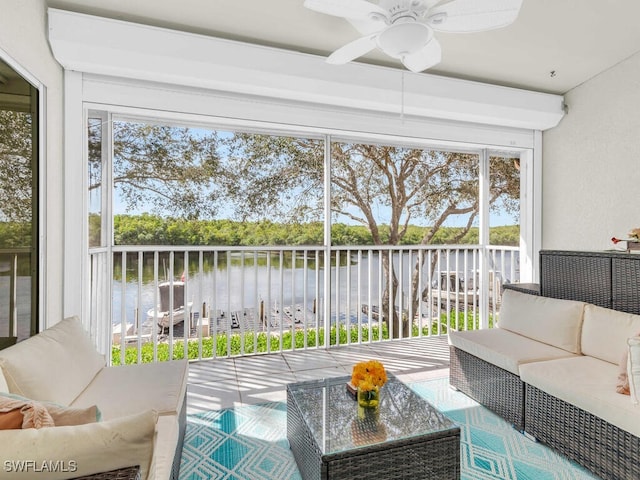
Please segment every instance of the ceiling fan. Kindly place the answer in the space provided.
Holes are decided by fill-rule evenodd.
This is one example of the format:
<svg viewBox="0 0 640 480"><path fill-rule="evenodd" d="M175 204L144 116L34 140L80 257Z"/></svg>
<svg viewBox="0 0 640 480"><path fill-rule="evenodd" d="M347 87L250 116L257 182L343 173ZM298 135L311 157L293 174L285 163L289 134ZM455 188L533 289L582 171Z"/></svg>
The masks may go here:
<svg viewBox="0 0 640 480"><path fill-rule="evenodd" d="M433 32L460 33L469 33L501 28L507 26L516 20L523 0L379 0L378 4L363 0L304 0L304 6L317 12L345 18L364 36L334 51L327 59L328 64L345 64L377 48L393 58L400 59L406 68L414 72L420 72L436 65L441 61L441 47Z"/></svg>

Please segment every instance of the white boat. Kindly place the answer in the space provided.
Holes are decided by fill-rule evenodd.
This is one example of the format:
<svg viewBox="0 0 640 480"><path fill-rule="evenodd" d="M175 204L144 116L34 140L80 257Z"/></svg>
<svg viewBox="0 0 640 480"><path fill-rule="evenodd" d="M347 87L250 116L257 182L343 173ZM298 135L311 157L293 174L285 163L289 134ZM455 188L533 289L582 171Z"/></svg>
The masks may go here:
<svg viewBox="0 0 640 480"><path fill-rule="evenodd" d="M112 343L117 344L121 343L122 335L122 323L117 323L112 325ZM125 338L128 336L133 335L134 331L134 325L131 323L126 323L125 330Z"/></svg>
<svg viewBox="0 0 640 480"><path fill-rule="evenodd" d="M173 320L173 326L184 321L186 316L185 309L184 292L185 282L181 281L169 281L160 283L158 286L160 300L160 304L155 308L151 308L147 313L147 320L156 324L163 328L168 328ZM173 304L174 308L170 312L170 296L171 288L173 288ZM187 304L187 307L191 307L191 304Z"/></svg>

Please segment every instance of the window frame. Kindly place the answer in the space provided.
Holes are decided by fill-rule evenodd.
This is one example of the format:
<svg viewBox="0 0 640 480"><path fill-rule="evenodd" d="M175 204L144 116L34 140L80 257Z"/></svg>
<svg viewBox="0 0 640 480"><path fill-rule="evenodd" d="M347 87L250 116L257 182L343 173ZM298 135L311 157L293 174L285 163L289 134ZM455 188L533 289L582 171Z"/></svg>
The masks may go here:
<svg viewBox="0 0 640 480"><path fill-rule="evenodd" d="M47 293L46 244L45 240L46 224L46 200L47 196L46 183L46 130L47 120L46 116L47 92L45 85L22 66L4 50L0 48L0 59L23 78L30 86L30 104L26 108L32 116L32 155L31 162L32 176L31 180L32 184L32 225L31 264L30 268L31 280L31 317L28 335L33 336L46 327L47 323L46 312L44 307L47 303ZM15 323L14 330L18 327Z"/></svg>
<svg viewBox="0 0 640 480"><path fill-rule="evenodd" d="M67 72L65 76L67 112L65 122L67 144L83 145L82 149L69 149L66 158L70 174L65 174L65 212L72 218L83 218L82 224L70 228L65 237L65 257L74 259L65 263L65 315L81 313L84 318L89 318L89 279L87 209L87 122L89 110L105 111L109 119L132 119L190 126L326 138L325 149L335 140L341 140L393 144L422 148L455 150L465 152L518 152L521 159L521 227L520 260L522 281L535 281L540 238L539 229L541 136L538 131L495 126L397 116L382 112L348 112L356 119L351 128L345 128L344 110L280 101L276 99L260 99L261 115L253 115L256 105L253 98L158 84L122 79L114 79L77 72ZM395 125L388 134L384 132L389 121ZM113 238L112 230L108 228L108 240ZM112 214L110 210L106 218L111 223ZM338 122L336 128L329 128L334 121ZM330 237L330 231L325 231L325 240ZM84 252L78 261L77 251ZM96 326L90 325L91 331L96 332Z"/></svg>

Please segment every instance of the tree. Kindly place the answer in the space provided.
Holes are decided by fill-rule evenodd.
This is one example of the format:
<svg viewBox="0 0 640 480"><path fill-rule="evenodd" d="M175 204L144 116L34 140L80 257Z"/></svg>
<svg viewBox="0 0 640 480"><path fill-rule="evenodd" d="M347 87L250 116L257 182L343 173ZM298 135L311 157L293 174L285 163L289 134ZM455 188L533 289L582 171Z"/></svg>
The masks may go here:
<svg viewBox="0 0 640 480"><path fill-rule="evenodd" d="M217 152L219 139L216 132L162 125L117 121L113 125L113 187L125 204L127 212L150 208L153 212L178 216L190 219L207 218L215 216L223 195L216 181L219 161ZM100 122L91 122L89 130L89 156L90 190L98 189L103 185L101 149L103 129Z"/></svg>
<svg viewBox="0 0 640 480"><path fill-rule="evenodd" d="M186 218L206 218L221 210L241 221L280 220L293 223L323 220L325 141L311 138L242 133L205 132L169 127L124 123L114 130L115 141L114 179L132 209L151 201L156 208L182 212ZM469 232L479 214L479 158L475 154L394 146L343 142L332 142L331 147L331 209L334 217L343 218L366 227L374 245L401 245L408 233L412 222L430 226L422 228L420 244L430 244L449 219L462 216L465 223L449 241L456 244ZM503 209L515 211L519 198L519 175L513 159L493 158L489 204L495 207L499 201ZM381 310L393 336L407 335L411 324L395 307L399 284L393 263L383 255L386 283ZM411 311L416 312L425 292L418 291L420 266L417 262L413 267L410 297ZM377 213L381 208L390 213L384 219ZM395 312L389 319L387 312Z"/></svg>
<svg viewBox="0 0 640 480"><path fill-rule="evenodd" d="M320 140L280 136L240 133L235 134L223 140L227 155L222 163L220 180L228 194L235 216L242 220L260 220L266 217L272 219L277 218L289 222L323 221L324 176L324 142Z"/></svg>
<svg viewBox="0 0 640 480"><path fill-rule="evenodd" d="M467 226L454 239L455 244L471 227L478 210L478 159L475 155L388 146L342 143L333 143L332 148L332 182L336 187L332 197L332 209L356 222L366 225L371 232L374 245L399 245L407 233L410 222L420 220L433 226L424 229L421 244L429 244L435 234L448 218L454 215L468 214ZM393 337L399 337L401 328L405 336L409 333L410 321L395 306L399 283L394 266L387 255L382 255L382 261L387 283L383 292L380 309ZM417 263L413 269L411 293L412 312L418 311L417 307L422 295L418 290L419 269ZM380 233L379 220L374 210L379 206L385 206L390 213L386 223L389 232L388 239L383 239ZM389 326L389 312L393 312L393 320Z"/></svg>
<svg viewBox="0 0 640 480"><path fill-rule="evenodd" d="M367 227L375 245L400 245L407 234L411 221L420 221L431 226L423 229L421 244L429 244L446 221L454 216L466 215L466 223L450 241L457 244L469 231L479 213L478 180L479 159L477 155L463 153L355 143L331 143L331 212ZM229 171L222 177L230 179L237 186L229 196L238 214L244 218L265 212L291 219L302 219L305 213L320 210L322 195L323 163L323 144L314 140L259 135L237 134L228 140L229 151L234 153L227 158ZM497 166L491 177L490 204L494 205L500 198L505 208L515 210L519 196L519 177L515 168L508 168L509 162L495 162ZM402 322L395 304L398 291L398 281L393 264L383 255L383 265L388 282L384 289L382 309L384 320L389 324L388 311L394 312L390 330L394 337L400 336L401 324L404 336L411 326L407 318ZM412 312L418 311L418 304L424 293L418 291L420 270L417 262L413 269L411 292ZM377 207L385 207L390 213L384 224L376 213Z"/></svg>
<svg viewBox="0 0 640 480"><path fill-rule="evenodd" d="M31 237L33 173L31 162L32 156L32 121L30 113L5 110L0 110L0 221L4 223L0 239L3 247L31 245Z"/></svg>
<svg viewBox="0 0 640 480"><path fill-rule="evenodd" d="M31 222L32 178L31 158L32 154L32 128L31 115L27 113L4 110L0 110L0 209L5 221L26 222Z"/></svg>

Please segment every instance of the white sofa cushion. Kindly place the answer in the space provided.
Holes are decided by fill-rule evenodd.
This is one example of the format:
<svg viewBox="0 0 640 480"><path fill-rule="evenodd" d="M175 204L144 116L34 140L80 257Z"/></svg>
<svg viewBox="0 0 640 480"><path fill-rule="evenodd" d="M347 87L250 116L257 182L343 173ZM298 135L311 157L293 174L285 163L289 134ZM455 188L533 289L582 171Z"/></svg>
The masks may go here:
<svg viewBox="0 0 640 480"><path fill-rule="evenodd" d="M628 361L627 370L629 385L629 392L633 403L637 405L640 399L640 337L635 337L628 339Z"/></svg>
<svg viewBox="0 0 640 480"><path fill-rule="evenodd" d="M450 331L449 336L449 343L454 346L483 360L493 364L516 375L519 375L519 366L524 363L566 357L575 355L565 350L542 343L504 329L496 328L471 331L464 331L460 332Z"/></svg>
<svg viewBox="0 0 640 480"><path fill-rule="evenodd" d="M3 472L10 478L22 479L45 478L49 480L63 479L108 471L135 465L140 465L143 480L155 478L155 468L153 462L153 454L157 414L151 410L136 415L104 422L75 426L64 426L39 429L11 430L0 431L0 444L2 448ZM57 464L60 471L55 472L37 473L33 469L20 471L14 462L28 461L40 468L44 465Z"/></svg>
<svg viewBox="0 0 640 480"><path fill-rule="evenodd" d="M586 305L582 333L582 353L612 363L619 364L626 348L628 338L640 335L640 315L635 315L593 305Z"/></svg>
<svg viewBox="0 0 640 480"><path fill-rule="evenodd" d="M527 294L507 289L503 294L501 307L499 315L499 328L508 330L549 345L577 354L581 354L580 337L585 302L557 299Z"/></svg>
<svg viewBox="0 0 640 480"><path fill-rule="evenodd" d="M172 415L163 415L158 417L157 426L157 433L154 451L155 467L155 474L157 479L170 479L171 477L174 458L176 454L176 446L178 443L180 430L179 427L178 416Z"/></svg>
<svg viewBox="0 0 640 480"><path fill-rule="evenodd" d="M97 404L100 409L104 420L115 418L143 411L151 407L157 411L159 415L177 415L182 407L186 390L188 375L188 360L178 360L174 361L121 366L105 368L100 371L82 393L70 404L75 407L86 407Z"/></svg>
<svg viewBox="0 0 640 480"><path fill-rule="evenodd" d="M542 362L527 363L520 366L520 377L526 383L532 385L549 394L574 405L640 438L640 406L633 404L627 396L616 393L615 389L618 366L589 356L577 356L573 357Z"/></svg>
<svg viewBox="0 0 640 480"><path fill-rule="evenodd" d="M10 393L15 393L34 400L47 401L68 405L77 397L105 365L105 358L97 352L78 317L67 318L38 334L14 345L0 352L0 366L7 382Z"/></svg>

